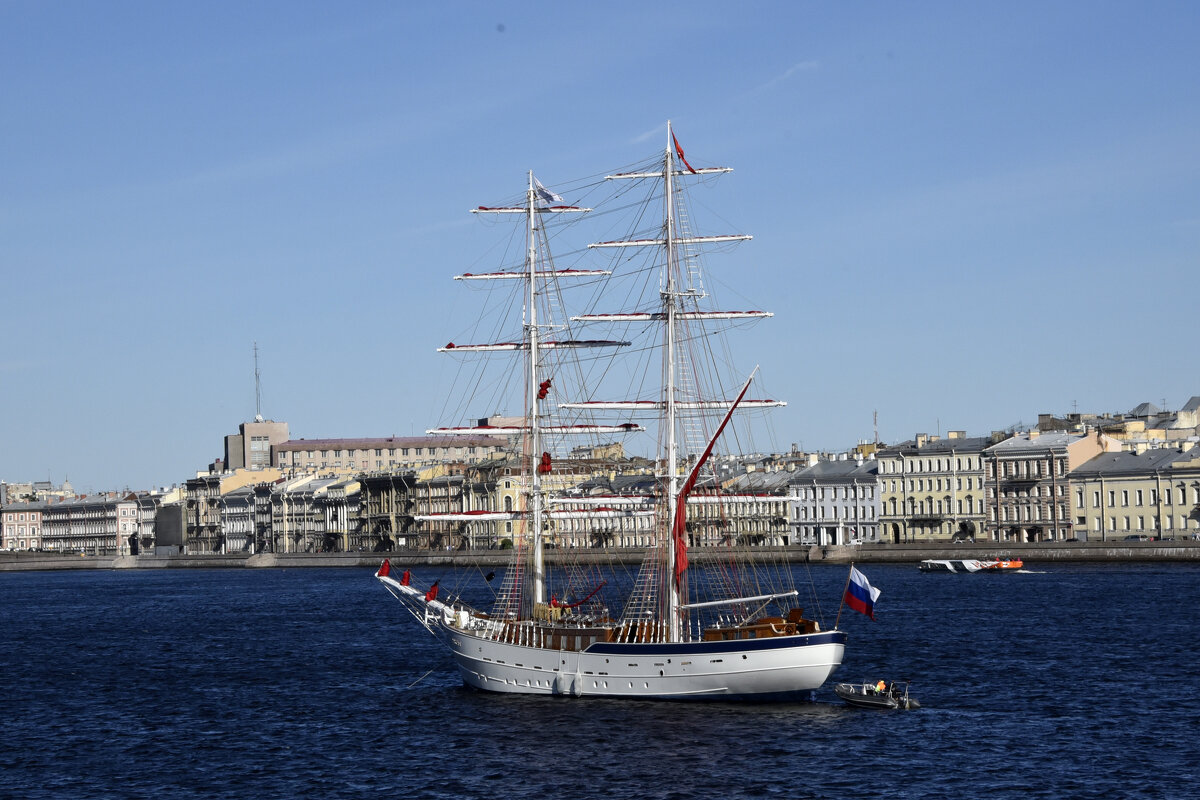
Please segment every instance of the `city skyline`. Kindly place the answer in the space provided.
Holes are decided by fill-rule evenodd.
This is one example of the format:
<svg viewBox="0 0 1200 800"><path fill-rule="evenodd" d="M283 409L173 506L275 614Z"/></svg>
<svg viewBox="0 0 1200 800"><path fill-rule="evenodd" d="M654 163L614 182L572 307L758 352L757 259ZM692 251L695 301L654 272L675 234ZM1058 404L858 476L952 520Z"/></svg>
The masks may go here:
<svg viewBox="0 0 1200 800"><path fill-rule="evenodd" d="M340 10L318 4L194 7L135 2L114 7L17 4L0 8L0 67L9 78L0 142L12 156L0 168L0 252L5 284L0 365L0 481L69 480L81 491L178 483L221 456L220 441L256 414L252 343L259 345L264 417L289 422L293 438L412 435L438 422L455 365L433 351L470 326L474 307L449 278L495 267L486 254L496 235L465 211L520 192L529 168L550 188L639 160L661 149L668 117L692 161L734 167L717 189L728 227L756 237L726 260L717 290L777 315L761 327L764 393L790 402L773 420L775 447L838 451L872 437L875 411L884 443L952 429L981 434L1051 413L1128 411L1144 400L1175 409L1200 392L1190 300L1200 288L1200 154L1193 142L1200 106L1193 65L1200 10L1189 4L1022 4L999 7L767 4L735 9L713 2L650 10L628 2L589 7L466 3L444 8L367 3Z"/></svg>

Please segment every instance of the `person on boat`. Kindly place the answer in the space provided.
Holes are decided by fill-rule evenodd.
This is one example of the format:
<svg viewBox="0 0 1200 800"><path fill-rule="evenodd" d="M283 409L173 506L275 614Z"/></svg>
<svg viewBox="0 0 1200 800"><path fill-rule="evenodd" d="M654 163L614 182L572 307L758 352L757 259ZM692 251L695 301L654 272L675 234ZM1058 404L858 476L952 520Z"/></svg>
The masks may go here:
<svg viewBox="0 0 1200 800"><path fill-rule="evenodd" d="M876 693L880 694L884 694L887 687L884 681L882 679L874 686Z"/></svg>

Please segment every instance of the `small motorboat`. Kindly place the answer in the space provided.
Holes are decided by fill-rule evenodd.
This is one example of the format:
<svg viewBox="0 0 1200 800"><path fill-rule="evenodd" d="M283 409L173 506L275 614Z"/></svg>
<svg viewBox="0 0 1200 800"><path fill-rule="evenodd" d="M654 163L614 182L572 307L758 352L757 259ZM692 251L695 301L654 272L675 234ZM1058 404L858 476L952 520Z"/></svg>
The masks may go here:
<svg viewBox="0 0 1200 800"><path fill-rule="evenodd" d="M866 682L861 684L839 683L833 688L836 694L849 704L857 707L888 710L893 709L920 709L920 703L909 695L909 681L900 681L888 683L879 681L874 683Z"/></svg>
<svg viewBox="0 0 1200 800"><path fill-rule="evenodd" d="M921 572L947 572L952 573L999 572L1019 570L1023 568L1023 560L1019 558L1000 557L987 560L969 559L945 560L928 559L920 562L918 566Z"/></svg>

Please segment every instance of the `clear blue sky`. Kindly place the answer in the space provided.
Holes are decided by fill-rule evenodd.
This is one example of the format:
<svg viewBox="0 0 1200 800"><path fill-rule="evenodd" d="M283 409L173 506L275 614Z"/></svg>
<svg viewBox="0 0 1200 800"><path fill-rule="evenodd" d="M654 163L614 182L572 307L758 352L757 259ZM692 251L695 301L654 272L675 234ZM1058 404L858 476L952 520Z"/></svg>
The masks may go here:
<svg viewBox="0 0 1200 800"><path fill-rule="evenodd" d="M1144 399L1176 408L1200 390L1197 332L1200 263L1200 4L1189 2L822 3L114 2L0 2L0 480L69 479L81 491L178 483L221 454L222 438L255 414L252 342L260 344L265 417L289 421L294 438L405 435L434 424L454 372L433 350L453 338L464 295L449 276L490 267L472 207L519 193L529 168L548 186L637 161L661 149L665 120L673 120L690 160L736 168L709 198L732 228L756 237L739 251L738 292L778 315L759 329L769 342L760 358L772 394L791 402L773 421L781 444L841 450L871 436L874 410L885 442L956 428L977 435L1049 412L1128 410Z"/></svg>

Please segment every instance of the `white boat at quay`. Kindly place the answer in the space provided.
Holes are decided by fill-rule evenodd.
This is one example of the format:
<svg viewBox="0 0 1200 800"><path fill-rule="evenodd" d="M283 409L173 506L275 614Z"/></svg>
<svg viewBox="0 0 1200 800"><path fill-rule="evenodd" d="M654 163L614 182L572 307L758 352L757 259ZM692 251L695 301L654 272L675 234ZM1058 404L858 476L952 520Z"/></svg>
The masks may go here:
<svg viewBox="0 0 1200 800"><path fill-rule="evenodd" d="M487 297L512 303L489 341L440 348L457 359L508 357L507 378L521 413L502 423L431 429L430 434L503 435L519 441L520 502L508 509L475 508L418 516L416 522L452 522L507 531L512 560L495 584L490 610L481 610L439 584L418 584L409 570L384 562L376 576L417 621L449 647L465 685L487 691L589 697L700 699L803 697L822 686L842 661L847 634L804 616L789 564L760 562L734 536L712 536L711 525L729 525L710 509L723 501L711 465L713 452L726 440L745 448L744 415L784 404L748 396L755 373L733 369L722 340L727 328L772 316L763 310L733 311L712 307L702 268L712 249L725 250L750 236L692 232L686 195L731 169L689 165L668 122L665 149L645 163L581 186L573 196L588 200L604 188L610 198L591 207L569 203L530 174L520 201L475 209L475 213L518 221L522 240L520 262L491 273L459 275L457 279L499 287ZM569 482L555 479L556 463L583 442L600 445L647 431L655 449L652 490L640 497L591 498L571 492ZM644 560L619 598L595 568L571 562L569 549L559 549L553 566L544 555L556 524L610 529L615 518L639 521L650 539ZM621 211L633 220L619 238L577 248L578 259L608 257L605 263L556 268L549 248L592 211L607 221ZM592 299L569 314L572 284ZM706 506L707 532L686 511ZM494 409L495 393L482 395L479 410ZM624 352L634 364L624 372L615 366ZM618 389L633 395L606 400L603 394ZM615 299L627 307L612 310L600 305Z"/></svg>

